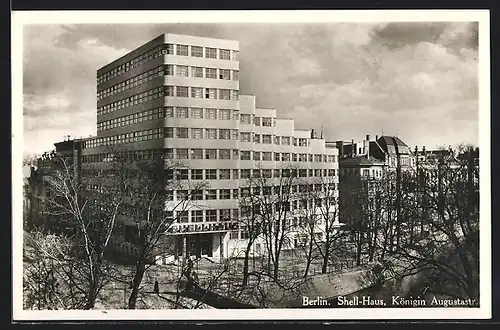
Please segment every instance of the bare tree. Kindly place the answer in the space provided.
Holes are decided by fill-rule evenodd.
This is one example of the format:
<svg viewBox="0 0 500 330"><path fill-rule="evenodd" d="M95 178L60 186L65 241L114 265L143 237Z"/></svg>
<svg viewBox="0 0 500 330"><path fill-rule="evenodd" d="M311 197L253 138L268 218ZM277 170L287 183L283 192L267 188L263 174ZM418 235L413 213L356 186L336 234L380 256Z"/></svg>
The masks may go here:
<svg viewBox="0 0 500 330"><path fill-rule="evenodd" d="M173 223L178 222L182 214L190 208L195 206L193 198L201 193L206 184L204 181L192 181L185 177L181 177L179 171L189 171L184 164L164 160L162 155L143 155L142 159L132 156L126 151L117 151L115 155L115 161L125 165L127 170L122 178L117 179L122 184L121 188L126 197L122 215L124 220L130 225L129 238L136 251L134 258L135 266L128 305L128 309L135 309L138 295L145 272L150 266L154 264L157 257L165 255L174 255L174 248L173 237L167 233ZM187 192L185 195L177 194L175 201L172 193L176 190L183 190Z"/></svg>
<svg viewBox="0 0 500 330"><path fill-rule="evenodd" d="M345 234L339 221L339 203L338 188L335 176L321 176L312 180L312 184L306 193L306 200L310 200L314 207L311 216L315 217L314 226L309 225L309 235L316 248L322 260L321 272L325 274L328 270L328 266L332 261L333 254L338 250L343 250L344 247L341 241Z"/></svg>
<svg viewBox="0 0 500 330"><path fill-rule="evenodd" d="M419 189L414 192L426 198L419 199L425 201L425 205L416 205L415 214L420 208L425 208L425 217L421 217L423 227L425 234L420 236L414 235L391 256L405 262L407 266L400 272L404 275L408 273L422 273L427 282L428 291L455 297L478 299L479 295L479 284L478 280L479 264L478 250L479 234L478 181L479 176L478 167L478 151L469 146L460 148L455 152L461 156L445 159L442 155L433 164L420 164L418 171L414 172L414 182L419 182Z"/></svg>
<svg viewBox="0 0 500 330"><path fill-rule="evenodd" d="M248 179L246 186L242 187L242 195L240 198L240 206L242 210L240 218L240 228L242 228L245 235L245 239L247 240L244 252L242 279L242 286L244 287L248 285L249 275L249 261L252 248L257 239L261 236L263 227L263 219L259 205L261 201L260 195L250 193L252 188L258 186L262 178L253 178Z"/></svg>
<svg viewBox="0 0 500 330"><path fill-rule="evenodd" d="M264 240L267 252L268 262L268 267L272 266L272 276L275 281L279 281L279 265L281 254L284 248L291 246L291 232L294 230L291 219L292 213L291 208L291 204L294 194L294 187L297 182L297 168L290 166L286 166L282 168L274 170L274 176L271 169L257 168L253 170L251 184L252 191L242 190L242 194L253 194L254 208L253 212L260 215L262 220L262 236ZM244 208L243 213L251 211Z"/></svg>
<svg viewBox="0 0 500 330"><path fill-rule="evenodd" d="M43 209L44 216L56 224L56 228L69 230L75 243L75 254L81 258L79 267L67 271L72 287L85 296L85 302L82 309L92 309L99 293L108 280L105 274L106 263L104 256L112 235L119 209L122 204L122 195L106 193L109 189L109 178L102 176L95 176L91 182L82 181L76 168L70 159L54 154L45 159L45 163L50 165L45 167L43 177L49 194L40 197L44 205ZM68 266L60 260L59 266L63 267ZM79 275L71 278L75 274Z"/></svg>

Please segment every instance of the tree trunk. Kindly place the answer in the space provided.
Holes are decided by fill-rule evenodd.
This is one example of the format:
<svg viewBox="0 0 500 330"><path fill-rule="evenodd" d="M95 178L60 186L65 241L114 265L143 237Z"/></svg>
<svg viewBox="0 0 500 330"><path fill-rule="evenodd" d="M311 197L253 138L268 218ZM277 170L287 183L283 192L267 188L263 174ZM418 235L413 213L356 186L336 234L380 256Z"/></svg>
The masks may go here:
<svg viewBox="0 0 500 330"><path fill-rule="evenodd" d="M314 240L310 239L308 251L307 258L306 266L303 277L306 278L307 278L309 270L312 260L313 245L313 241Z"/></svg>
<svg viewBox="0 0 500 330"><path fill-rule="evenodd" d="M273 277L276 283L278 281L279 277L279 251L276 251L274 260L273 271Z"/></svg>
<svg viewBox="0 0 500 330"><path fill-rule="evenodd" d="M145 262L142 260L137 262L136 266L136 270L132 284L132 291L130 295L128 305L128 309L135 309L137 301L139 290L140 285L142 281L145 271Z"/></svg>
<svg viewBox="0 0 500 330"><path fill-rule="evenodd" d="M243 269L243 275L242 286L245 287L246 287L248 283L249 271L249 257L251 246L251 244L248 244L245 253Z"/></svg>
<svg viewBox="0 0 500 330"><path fill-rule="evenodd" d="M94 308L96 299L97 299L98 290L97 289L97 283L92 283L89 289L89 290L86 303L85 304L83 309L85 310L89 310Z"/></svg>
<svg viewBox="0 0 500 330"><path fill-rule="evenodd" d="M323 258L322 268L322 272L324 275L327 271L330 251L329 241L328 239L325 248L325 252Z"/></svg>

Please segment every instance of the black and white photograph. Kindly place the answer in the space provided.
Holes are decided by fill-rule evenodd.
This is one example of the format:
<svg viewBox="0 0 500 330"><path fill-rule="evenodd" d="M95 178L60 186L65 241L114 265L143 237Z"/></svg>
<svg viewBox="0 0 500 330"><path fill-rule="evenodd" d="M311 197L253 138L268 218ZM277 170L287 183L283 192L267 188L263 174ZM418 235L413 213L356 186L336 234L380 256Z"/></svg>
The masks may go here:
<svg viewBox="0 0 500 330"><path fill-rule="evenodd" d="M218 320L241 319L478 319L491 317L491 263L489 11L276 11L141 12L12 12L12 42L13 272L13 316L23 320L150 319Z"/></svg>

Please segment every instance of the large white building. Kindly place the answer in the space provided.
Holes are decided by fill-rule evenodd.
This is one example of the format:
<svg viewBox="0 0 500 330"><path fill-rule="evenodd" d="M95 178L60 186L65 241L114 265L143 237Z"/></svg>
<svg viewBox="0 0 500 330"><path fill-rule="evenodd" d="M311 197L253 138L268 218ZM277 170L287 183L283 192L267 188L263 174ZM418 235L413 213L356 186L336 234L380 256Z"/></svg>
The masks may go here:
<svg viewBox="0 0 500 330"><path fill-rule="evenodd" d="M210 184L189 210L183 212L167 232L177 238L177 251L173 257L189 255L205 256L216 260L237 254L244 244L246 237L239 226L241 189L257 169L271 180L280 177L285 168L299 168L301 180L309 178L329 177L331 182L338 183L338 149L325 147L325 141L314 137L310 130L297 130L292 119L279 119L275 109L263 109L256 106L256 96L239 94L239 43L235 41L173 34L163 34L97 71L97 136L83 141L82 162L83 173L90 163L100 163L107 157L106 148L113 144L127 149L137 157L162 158L181 161L188 166L179 170L183 179L190 180L205 180ZM124 241L113 244L118 249L131 252L134 248ZM174 191L173 202L185 195L185 191ZM264 253L263 245L259 245L256 253Z"/></svg>

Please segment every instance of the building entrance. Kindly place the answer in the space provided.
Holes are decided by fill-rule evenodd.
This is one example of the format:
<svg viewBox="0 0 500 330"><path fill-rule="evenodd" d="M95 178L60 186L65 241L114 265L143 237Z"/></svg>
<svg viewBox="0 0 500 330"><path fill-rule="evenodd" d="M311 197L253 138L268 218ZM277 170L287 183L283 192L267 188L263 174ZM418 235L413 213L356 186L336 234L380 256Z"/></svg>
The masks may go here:
<svg viewBox="0 0 500 330"><path fill-rule="evenodd" d="M210 234L197 234L181 236L177 237L176 250L177 250L176 257L187 256L185 257L194 256L198 258L202 256L213 257L213 234L209 233Z"/></svg>

